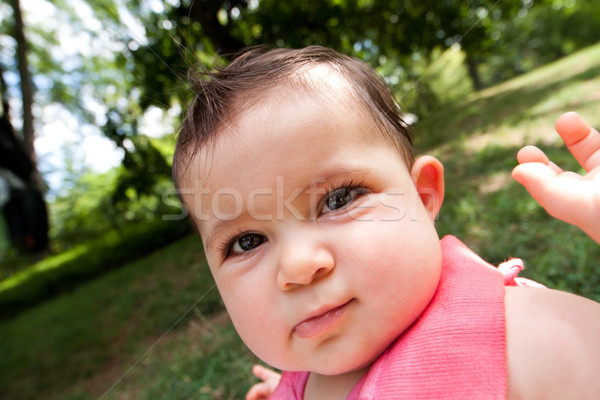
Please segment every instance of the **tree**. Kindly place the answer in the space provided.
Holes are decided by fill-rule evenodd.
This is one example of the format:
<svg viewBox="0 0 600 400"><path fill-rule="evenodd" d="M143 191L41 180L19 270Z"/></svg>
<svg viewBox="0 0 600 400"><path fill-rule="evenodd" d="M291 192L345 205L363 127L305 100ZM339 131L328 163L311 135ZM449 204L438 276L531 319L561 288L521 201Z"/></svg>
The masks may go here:
<svg viewBox="0 0 600 400"><path fill-rule="evenodd" d="M34 140L34 127L32 107L33 105L33 88L27 60L28 46L25 36L23 19L19 0L10 0L13 11L14 25L14 37L16 42L18 66L22 99L23 125L22 130L24 146L29 158L33 161L34 171L37 170L35 161Z"/></svg>
<svg viewBox="0 0 600 400"><path fill-rule="evenodd" d="M167 7L160 15L152 14L145 24L149 44L133 51L136 64L133 71L137 86L141 88L147 98L155 98L163 104L169 103L162 95L181 85L180 77L184 74L185 61L190 61L189 54L216 54L229 58L246 46L267 43L278 46L300 47L312 44L323 44L366 60L376 67L386 60L402 65L407 72L411 70L412 56L417 53L426 58L437 48L447 48L459 42L466 55L465 60L475 90L485 86L477 68L480 61L491 54L493 47L492 35L499 23L513 20L519 11L531 4L520 0L507 0L500 2L489 0L452 1L422 0L374 0L359 2L340 0L285 2L274 0L249 1L243 0L215 0L191 1L180 1L177 7ZM162 57L161 63L153 62L158 54Z"/></svg>
<svg viewBox="0 0 600 400"><path fill-rule="evenodd" d="M19 73L22 104L22 142L17 141L9 115L9 104L7 100L5 81L1 78L3 108L1 130L2 128L2 151L6 153L0 166L4 168L4 176L9 188L8 194L9 198L7 203L3 205L3 212L7 221L13 243L22 249L33 252L39 252L45 250L48 244L48 219L46 205L42 195L43 183L37 168L34 148L33 91L27 58L28 48L19 0L11 0L10 4L12 8L14 21L13 34L16 43L17 67Z"/></svg>

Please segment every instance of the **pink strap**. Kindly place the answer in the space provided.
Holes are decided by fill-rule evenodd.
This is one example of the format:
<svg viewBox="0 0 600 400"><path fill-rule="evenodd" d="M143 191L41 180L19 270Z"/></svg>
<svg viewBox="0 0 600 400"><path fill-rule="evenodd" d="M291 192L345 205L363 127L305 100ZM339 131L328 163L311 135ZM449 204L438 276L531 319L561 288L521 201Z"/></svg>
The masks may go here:
<svg viewBox="0 0 600 400"><path fill-rule="evenodd" d="M502 263L498 267L498 269L502 274L504 278L504 286L517 286L532 287L545 288L545 286L529 279L517 276L524 268L524 264L522 260L517 258L512 258Z"/></svg>

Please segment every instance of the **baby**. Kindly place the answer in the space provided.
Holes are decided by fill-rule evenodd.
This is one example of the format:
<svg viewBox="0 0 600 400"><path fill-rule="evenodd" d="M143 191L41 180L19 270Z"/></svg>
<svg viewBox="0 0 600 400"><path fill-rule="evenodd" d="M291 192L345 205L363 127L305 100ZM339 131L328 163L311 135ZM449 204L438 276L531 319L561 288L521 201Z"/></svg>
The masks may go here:
<svg viewBox="0 0 600 400"><path fill-rule="evenodd" d="M368 65L328 49L314 46L299 50L249 50L215 73L197 77L196 97L182 126L173 162L175 184L201 237L209 265L233 323L243 341L262 361L285 372L280 381L277 374L260 375L268 382L248 393L253 399L264 395L284 399L426 399L495 399L600 398L600 381L595 377L600 367L600 304L576 296L547 289L515 286L514 274L491 267L452 236L439 240L434 224L444 197L443 165L431 155L414 159L410 136L398 106L382 79ZM575 114L567 114L557 123L558 130L577 159L590 173L583 178L560 172L540 151L529 146L521 151L514 175L551 214L577 225L600 242L600 193L597 176L600 172L600 137Z"/></svg>

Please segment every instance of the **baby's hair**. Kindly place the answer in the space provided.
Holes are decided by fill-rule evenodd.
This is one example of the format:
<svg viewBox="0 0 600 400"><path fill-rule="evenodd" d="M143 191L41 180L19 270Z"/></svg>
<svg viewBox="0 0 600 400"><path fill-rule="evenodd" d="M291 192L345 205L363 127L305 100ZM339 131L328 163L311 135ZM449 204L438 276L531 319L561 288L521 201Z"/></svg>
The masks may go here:
<svg viewBox="0 0 600 400"><path fill-rule="evenodd" d="M189 77L195 97L188 108L180 129L173 162L173 176L176 186L180 184L186 169L181 167L188 164L201 148L218 134L223 129L229 126L241 112L271 95L285 95L285 88L299 86L328 98L328 101L342 101L342 99L331 99L331 92L320 86L318 82L311 82L310 71L319 66L326 66L339 75L349 88L350 94L363 111L373 120L373 134L382 134L399 153L408 166L412 165L414 159L411 134L402 117L399 105L385 81L376 71L364 62L350 57L331 49L320 46L311 46L301 49L269 49L263 46L249 48L241 53L228 65L216 67L214 72L202 71L190 71Z"/></svg>

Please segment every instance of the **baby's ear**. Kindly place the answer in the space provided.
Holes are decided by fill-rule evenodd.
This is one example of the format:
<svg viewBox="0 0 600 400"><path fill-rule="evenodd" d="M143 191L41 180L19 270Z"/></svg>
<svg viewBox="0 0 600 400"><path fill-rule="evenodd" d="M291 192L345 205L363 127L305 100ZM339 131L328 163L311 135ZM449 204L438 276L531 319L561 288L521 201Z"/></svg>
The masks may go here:
<svg viewBox="0 0 600 400"><path fill-rule="evenodd" d="M411 169L411 176L414 182L422 202L433 220L437 216L443 202L444 196L444 169L442 163L433 156L426 155L417 159L414 163Z"/></svg>

